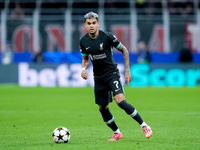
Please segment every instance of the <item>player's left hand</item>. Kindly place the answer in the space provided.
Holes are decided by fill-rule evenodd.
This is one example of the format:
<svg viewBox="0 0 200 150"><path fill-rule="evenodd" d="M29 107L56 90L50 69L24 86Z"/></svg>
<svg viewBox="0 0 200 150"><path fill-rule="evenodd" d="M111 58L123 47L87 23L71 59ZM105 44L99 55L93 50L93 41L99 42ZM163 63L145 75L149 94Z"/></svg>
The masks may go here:
<svg viewBox="0 0 200 150"><path fill-rule="evenodd" d="M126 82L129 86L129 84L131 80L131 74L129 69L126 69L125 72L125 84Z"/></svg>

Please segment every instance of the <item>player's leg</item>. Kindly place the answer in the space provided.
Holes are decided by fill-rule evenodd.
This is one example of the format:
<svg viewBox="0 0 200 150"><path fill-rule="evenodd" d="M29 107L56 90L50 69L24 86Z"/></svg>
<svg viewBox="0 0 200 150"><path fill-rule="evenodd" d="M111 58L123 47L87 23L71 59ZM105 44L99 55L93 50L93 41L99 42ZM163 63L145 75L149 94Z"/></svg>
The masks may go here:
<svg viewBox="0 0 200 150"><path fill-rule="evenodd" d="M117 139L115 136L115 138L111 140L110 138L111 141L115 141L123 137L122 136L122 135L121 133L114 120L114 118L112 114L109 109L109 103L112 102L112 98L111 91L108 90L108 86L105 86L103 82L95 81L94 92L95 90L95 100L96 104L100 105L99 106L99 110L101 114L104 121L107 125L109 127L113 130L114 134L117 135L121 135L121 136L117 136L119 137Z"/></svg>
<svg viewBox="0 0 200 150"><path fill-rule="evenodd" d="M99 106L99 110L105 123L106 123L108 127L110 127L113 131L114 132L112 138L108 140L111 141L115 141L121 139L123 136L121 132L117 126L114 120L114 118L109 109L109 105L104 106L100 105Z"/></svg>
<svg viewBox="0 0 200 150"><path fill-rule="evenodd" d="M112 114L109 109L109 105L105 106L103 106L99 105L99 110L101 114L104 121L107 125L109 127L112 129L114 133L120 133L120 131L117 126L114 120L114 116Z"/></svg>
<svg viewBox="0 0 200 150"><path fill-rule="evenodd" d="M119 107L121 108L136 121L138 122L143 130L143 133L144 131L146 137L148 138L150 137L152 133L151 129L143 120L135 108L129 103L125 100L124 92L123 87L119 78L115 77L117 78L115 78L110 82L110 86L111 86L114 98ZM145 128L145 132L144 130Z"/></svg>
<svg viewBox="0 0 200 150"><path fill-rule="evenodd" d="M122 84L119 77L117 76L110 82L110 86L111 88L113 93L114 99L120 108L121 108L129 115L134 119L142 126L146 126L146 125L139 114L134 107L125 100L124 91Z"/></svg>
<svg viewBox="0 0 200 150"><path fill-rule="evenodd" d="M115 94L114 98L119 107L121 108L129 115L141 125L141 127L146 126L145 122L143 120L137 111L131 104L126 101L123 93L121 93L116 95Z"/></svg>
<svg viewBox="0 0 200 150"><path fill-rule="evenodd" d="M150 127L145 123L135 108L129 103L125 100L124 94L118 94L114 96L114 98L119 107L121 108L129 115L135 120L139 123L142 129L145 134L145 136L148 138L152 135L152 131Z"/></svg>

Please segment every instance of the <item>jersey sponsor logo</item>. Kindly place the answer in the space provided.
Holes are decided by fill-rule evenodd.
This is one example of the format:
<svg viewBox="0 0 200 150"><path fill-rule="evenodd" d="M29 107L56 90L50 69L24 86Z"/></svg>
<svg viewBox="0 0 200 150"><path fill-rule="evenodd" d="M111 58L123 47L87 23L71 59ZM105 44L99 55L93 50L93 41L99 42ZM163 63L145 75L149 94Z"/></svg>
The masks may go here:
<svg viewBox="0 0 200 150"><path fill-rule="evenodd" d="M103 43L101 43L100 46L100 50L103 50Z"/></svg>
<svg viewBox="0 0 200 150"><path fill-rule="evenodd" d="M106 54L104 52L103 54L94 55L90 56L94 59L91 60L97 60L107 58Z"/></svg>
<svg viewBox="0 0 200 150"><path fill-rule="evenodd" d="M91 60L92 62L93 60L93 58L91 54L89 54L89 56Z"/></svg>

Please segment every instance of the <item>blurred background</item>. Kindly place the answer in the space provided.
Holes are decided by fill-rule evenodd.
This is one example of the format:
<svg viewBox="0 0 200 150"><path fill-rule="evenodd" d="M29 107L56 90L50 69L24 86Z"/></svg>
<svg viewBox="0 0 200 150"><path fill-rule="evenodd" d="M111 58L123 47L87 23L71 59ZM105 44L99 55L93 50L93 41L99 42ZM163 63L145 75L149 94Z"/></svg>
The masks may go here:
<svg viewBox="0 0 200 150"><path fill-rule="evenodd" d="M133 79L135 79L130 86L195 86L199 84L200 76L200 0L0 0L0 75L0 83L16 83L22 86L80 86L93 85L93 81L83 81L80 79L81 57L79 50L79 40L86 32L84 25L84 14L90 11L95 12L99 14L100 29L114 33L121 42L126 46L130 53L130 60ZM122 74L124 73L123 56L115 48L113 52L115 61L118 63ZM88 69L92 77L92 66Z"/></svg>

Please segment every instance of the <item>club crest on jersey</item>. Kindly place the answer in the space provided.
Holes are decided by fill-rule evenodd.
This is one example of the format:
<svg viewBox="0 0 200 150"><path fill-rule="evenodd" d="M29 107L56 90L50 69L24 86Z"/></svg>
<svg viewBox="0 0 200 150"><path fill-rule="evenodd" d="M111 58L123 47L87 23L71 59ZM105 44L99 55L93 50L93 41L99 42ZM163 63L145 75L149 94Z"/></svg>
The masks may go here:
<svg viewBox="0 0 200 150"><path fill-rule="evenodd" d="M103 50L103 43L101 43L100 46L100 50Z"/></svg>

